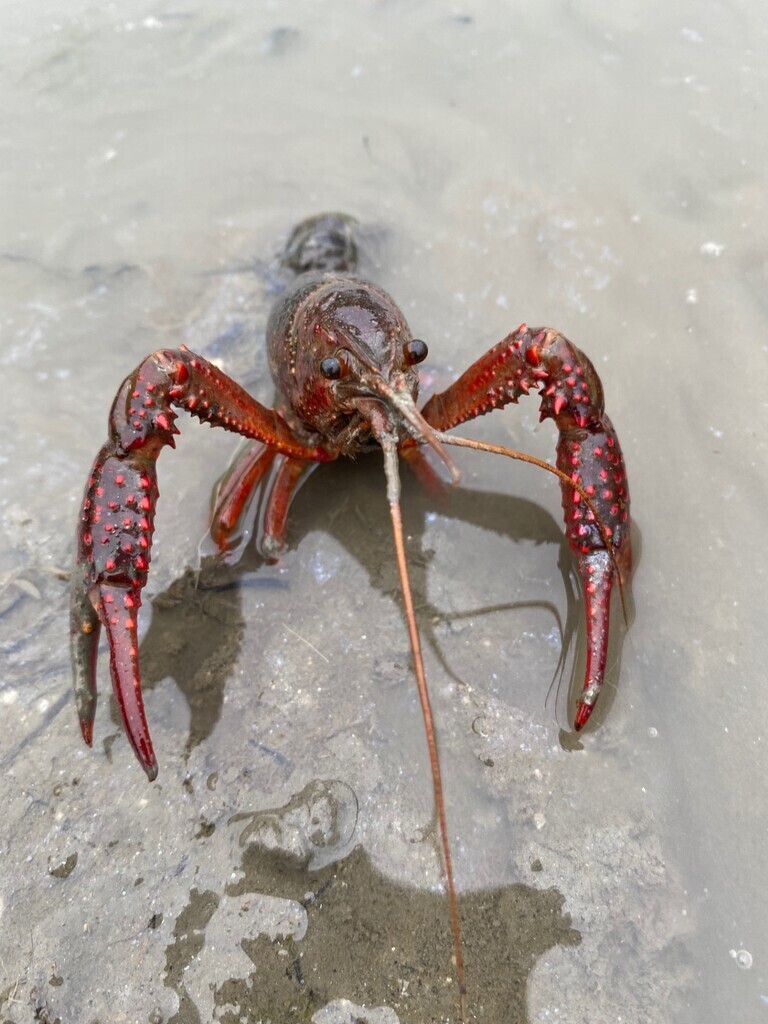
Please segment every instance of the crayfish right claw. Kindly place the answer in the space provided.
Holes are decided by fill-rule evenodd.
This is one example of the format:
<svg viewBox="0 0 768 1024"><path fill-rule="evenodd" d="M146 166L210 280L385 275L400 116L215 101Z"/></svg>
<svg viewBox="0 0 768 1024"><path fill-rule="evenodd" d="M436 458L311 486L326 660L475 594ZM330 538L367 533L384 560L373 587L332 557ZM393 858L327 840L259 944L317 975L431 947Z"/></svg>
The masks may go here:
<svg viewBox="0 0 768 1024"><path fill-rule="evenodd" d="M71 606L71 647L75 698L82 735L88 746L92 743L97 694L96 669L99 634L103 626L109 643L112 684L127 737L150 781L155 780L158 770L143 706L139 669L137 622L142 590L147 581L157 488L154 464L136 454L121 452L109 443L98 455L85 493L77 533L77 561L73 576Z"/></svg>
<svg viewBox="0 0 768 1024"><path fill-rule="evenodd" d="M113 688L127 737L150 781L157 777L158 769L144 709L139 672L136 618L140 605L140 594L136 589L100 584L91 589L93 600L87 591L87 580L73 586L71 613L71 648L76 708L83 738L88 746L92 745L93 729L97 700L96 671L99 639L103 622L109 643Z"/></svg>
<svg viewBox="0 0 768 1024"><path fill-rule="evenodd" d="M87 577L82 565L77 565L74 570L70 614L71 648L75 701L82 735L87 745L91 747L97 698L96 681L96 664L101 626L98 615L88 595Z"/></svg>

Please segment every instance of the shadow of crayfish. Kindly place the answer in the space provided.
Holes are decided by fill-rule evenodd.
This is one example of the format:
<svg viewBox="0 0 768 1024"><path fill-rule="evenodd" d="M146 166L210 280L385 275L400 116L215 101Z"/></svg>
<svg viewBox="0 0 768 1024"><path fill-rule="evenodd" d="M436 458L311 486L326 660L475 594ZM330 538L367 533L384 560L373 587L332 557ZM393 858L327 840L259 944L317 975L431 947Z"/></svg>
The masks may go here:
<svg viewBox="0 0 768 1024"><path fill-rule="evenodd" d="M353 790L340 781L313 780L284 807L235 815L227 825L226 847L239 851L239 863L225 873L233 880L222 891L193 889L175 922L172 941L166 948L165 984L177 993L180 1008L167 1024L199 1024L214 1018L224 1024L261 1020L277 1024L307 1024L319 1020L392 1021L408 1024L456 1020L456 988L445 962L451 939L445 895L404 887L378 873L361 847L353 846L358 808ZM526 980L538 958L556 945L577 945L582 938L563 909L563 896L554 888L538 890L523 883L460 895L459 905L465 931L469 1020L491 1024L526 1024ZM365 1010L350 1016L336 1016L331 1008L341 1000ZM236 843L228 835L233 828L240 832Z"/></svg>
<svg viewBox="0 0 768 1024"><path fill-rule="evenodd" d="M251 543L234 565L212 556L203 557L198 568L189 568L152 602L153 618L141 647L143 689L150 690L166 677L173 677L188 703L191 718L186 748L187 754L211 735L221 715L227 680L237 664L246 626L242 608L242 589L264 591L266 603L272 590L289 588L289 579L264 572L265 562ZM422 634L450 678L462 684L441 650L434 624L469 615L477 616L542 603L522 602L491 606L464 613L443 615L426 599L430 553L424 550L425 515L437 506L443 516L486 529L512 540L556 545L566 599L564 622L554 604L543 603L556 623L563 642L552 682L559 684L574 638L580 637L581 604L570 550L559 523L540 505L523 498L461 487L433 496L406 479L404 490L404 526L409 539L409 563ZM386 594L399 594L391 546L390 524L381 481L381 471L374 458L354 463L345 459L312 475L293 503L289 531L289 547L297 548L309 532L320 529L336 539L367 572L372 586ZM617 611L605 689L592 721L598 723L610 710L620 669L623 628ZM338 495L351 493L361 481L365 486L355 494L364 504L363 515L338 515ZM570 689L576 694L581 688L583 643L577 640ZM563 728L559 739L564 749L581 749L577 735ZM111 712L116 725L120 719L113 699ZM381 496L368 493L381 490Z"/></svg>

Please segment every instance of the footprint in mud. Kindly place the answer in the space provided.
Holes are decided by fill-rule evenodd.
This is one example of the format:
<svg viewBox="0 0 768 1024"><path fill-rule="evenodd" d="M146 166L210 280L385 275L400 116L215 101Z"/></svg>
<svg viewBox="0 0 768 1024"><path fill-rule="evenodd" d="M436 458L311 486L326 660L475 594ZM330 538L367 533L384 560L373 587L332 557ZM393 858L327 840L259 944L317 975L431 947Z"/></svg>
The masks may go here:
<svg viewBox="0 0 768 1024"><path fill-rule="evenodd" d="M445 895L403 887L375 871L365 851L352 845L357 821L357 798L343 782L316 780L280 809L238 815L229 822L239 833L240 864L222 894L192 890L188 904L175 923L173 943L166 950L166 984L178 994L180 1007L168 1024L200 1024L213 1020L233 1024L246 1020L285 1024L416 1024L457 1020L457 992L451 964L452 942ZM577 945L581 937L562 910L563 898L556 889L539 890L522 884L460 895L468 994L468 1020L493 1024L526 1024L526 980L537 959L556 944Z"/></svg>

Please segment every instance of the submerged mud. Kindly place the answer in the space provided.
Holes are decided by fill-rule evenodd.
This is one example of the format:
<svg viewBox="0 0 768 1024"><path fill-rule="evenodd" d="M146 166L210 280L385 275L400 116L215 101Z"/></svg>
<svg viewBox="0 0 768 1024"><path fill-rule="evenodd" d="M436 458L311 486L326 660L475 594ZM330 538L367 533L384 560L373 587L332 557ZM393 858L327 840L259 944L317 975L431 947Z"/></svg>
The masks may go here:
<svg viewBox="0 0 768 1024"><path fill-rule="evenodd" d="M488 0L465 5L314 2L160 6L41 1L0 10L0 376L2 380L0 531L0 1021L120 1024L305 1017L318 1024L456 1019L454 982L424 740L398 595L379 458L315 472L293 506L286 555L273 566L253 555L248 531L227 563L213 560L206 530L211 491L237 447L231 438L185 421L177 450L162 455L156 544L141 622L147 712L161 770L148 786L113 712L104 650L93 750L83 748L73 707L66 633L75 512L119 382L151 351L186 342L271 404L263 336L271 300L284 281L275 259L295 223L320 210L343 209L363 223L362 270L390 292L431 352L421 376L424 399L524 320L558 327L594 360L625 455L644 553L633 583L637 613L587 734L573 738L565 706L582 624L555 484L530 470L459 453L463 486L432 497L404 478L404 521L445 777L448 820L464 924L471 1014L543 1024L762 1021L768 996L764 828L768 807L765 764L765 434L758 429L765 369L765 80L758 43L765 35L764 5L680 3L651 9L578 0L522 6ZM552 458L554 442L532 401L474 422L474 436Z"/></svg>

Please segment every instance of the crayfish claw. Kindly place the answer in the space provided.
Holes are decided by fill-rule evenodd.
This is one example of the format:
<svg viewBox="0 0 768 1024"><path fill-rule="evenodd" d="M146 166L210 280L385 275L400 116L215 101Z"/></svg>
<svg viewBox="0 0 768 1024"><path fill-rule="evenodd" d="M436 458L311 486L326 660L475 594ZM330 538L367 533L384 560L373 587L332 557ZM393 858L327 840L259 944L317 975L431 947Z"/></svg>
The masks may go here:
<svg viewBox="0 0 768 1024"><path fill-rule="evenodd" d="M87 581L84 575L81 580L73 584L70 613L71 651L74 690L76 707L82 735L86 743L91 747L97 699L96 676L96 664L101 626L97 612L89 596ZM78 573L79 566L74 571Z"/></svg>
<svg viewBox="0 0 768 1024"><path fill-rule="evenodd" d="M609 550L597 550L580 554L578 559L584 592L586 620L587 658L585 680L577 702L574 723L575 730L579 731L585 726L591 715L603 687L608 651L611 593L617 570L613 560L614 556Z"/></svg>
<svg viewBox="0 0 768 1024"><path fill-rule="evenodd" d="M109 642L111 674L114 692L120 711L125 731L138 759L151 782L157 777L158 769L144 709L139 671L137 621L137 616L140 605L140 593L138 588L128 588L106 584L101 584L97 587L102 620Z"/></svg>

